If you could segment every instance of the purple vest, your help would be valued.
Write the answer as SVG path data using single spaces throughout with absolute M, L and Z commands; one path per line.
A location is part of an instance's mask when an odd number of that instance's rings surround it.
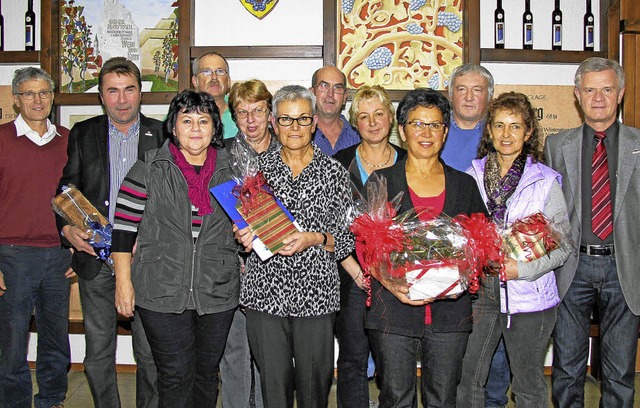
M 530 157 L 528 157 L 522 177 L 515 191 L 508 201 L 504 223 L 500 227 L 507 227 L 517 220 L 539 211 L 544 213 L 544 206 L 554 182 L 561 183 L 561 175 L 546 165 L 539 163 L 533 163 Z M 506 314 L 505 290 L 508 290 L 509 308 L 511 313 L 525 313 L 546 310 L 559 304 L 560 300 L 554 272 L 552 270 L 534 281 L 529 281 L 517 279 L 508 281 L 507 288 L 501 288 L 501 312 Z M 473 176 L 477 183 L 483 199 L 487 203 L 487 196 L 484 186 L 484 170 L 487 157 L 473 161 L 468 173 Z

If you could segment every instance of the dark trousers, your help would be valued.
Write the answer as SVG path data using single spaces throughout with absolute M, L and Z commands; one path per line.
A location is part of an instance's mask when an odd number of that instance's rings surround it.
M 333 330 L 335 313 L 311 317 L 280 317 L 247 308 L 247 329 L 250 347 L 259 369 L 262 388 L 264 407 L 269 408 L 293 408 L 295 389 L 297 408 L 318 408 L 327 407 L 332 378 L 334 349 Z
M 635 364 L 640 318 L 632 313 L 625 300 L 620 285 L 614 256 L 591 256 L 580 253 L 578 267 L 570 287 L 559 307 L 557 324 L 554 333 L 554 351 L 552 381 L 552 394 L 555 405 L 562 407 L 584 407 L 584 384 L 586 373 L 591 315 L 594 305 L 598 306 L 600 321 L 601 356 L 602 360 L 601 406 L 618 408 L 633 407 L 634 397 Z M 638 290 L 638 288 L 625 288 L 629 290 Z
M 548 406 L 548 395 L 544 372 L 544 361 L 552 331 L 556 320 L 557 308 L 527 313 L 519 313 L 511 315 L 511 325 L 507 328 L 508 320 L 507 314 L 500 312 L 499 281 L 497 277 L 486 277 L 477 299 L 473 305 L 474 325 L 468 343 L 462 366 L 462 376 L 458 389 L 458 406 L 477 408 L 485 407 L 485 385 L 493 355 L 502 336 L 508 353 L 511 371 L 513 375 L 512 390 L 518 408 L 536 408 Z
M 485 388 L 485 408 L 494 408 L 506 406 L 509 399 L 507 393 L 511 379 L 511 374 L 506 348 L 504 343 L 504 339 L 501 339 L 493 355 L 490 369 Z
M 421 363 L 421 384 L 423 407 L 456 407 L 456 387 L 460 379 L 462 368 L 462 361 L 469 336 L 469 332 L 457 332 L 435 333 L 430 325 L 424 325 L 424 335 L 420 338 L 380 332 L 376 330 L 369 330 L 369 336 L 376 360 L 376 365 L 381 383 L 379 399 L 380 408 L 400 407 L 417 407 L 416 390 L 417 377 L 416 372 L 416 361 L 419 354 Z
M 34 400 L 34 407 L 39 408 L 48 408 L 64 401 L 67 389 L 67 373 L 70 362 L 70 352 L 68 330 L 69 281 L 64 275 L 70 264 L 71 256 L 70 251 L 59 247 L 47 248 L 7 245 L 0 245 L 0 270 L 3 274 L 7 290 L 0 298 L 0 408 L 31 408 L 32 392 L 31 374 L 27 361 L 27 355 L 30 321 L 35 306 L 35 316 L 38 333 L 36 369 L 36 375 L 39 391 Z
M 244 311 L 238 308 L 235 313 L 227 339 L 224 353 L 220 365 L 220 372 L 222 388 L 221 392 L 222 404 L 225 408 L 246 408 L 250 407 L 263 408 L 259 374 L 250 352 L 246 328 L 246 317 Z M 252 394 L 254 399 L 251 401 Z
M 362 291 L 357 285 L 352 284 L 346 299 L 341 299 L 341 309 L 336 316 L 336 335 L 339 346 L 339 353 L 337 363 L 338 376 L 337 381 L 337 404 L 339 408 L 369 408 L 369 392 L 367 371 L 368 367 L 368 359 L 370 352 L 369 340 L 364 325 L 366 309 L 366 292 Z
M 155 359 L 158 372 L 159 406 L 163 408 L 171 408 L 192 407 L 197 408 L 216 407 L 218 392 L 218 376 L 219 364 L 223 354 L 227 337 L 235 309 L 217 313 L 200 315 L 194 310 L 188 310 L 181 313 L 161 313 L 138 307 L 136 311 L 141 317 Z
M 96 408 L 116 408 L 121 406 L 116 377 L 117 315 L 115 308 L 115 279 L 108 267 L 104 266 L 98 275 L 92 280 L 79 279 L 79 289 L 84 321 L 86 348 L 84 362 L 84 367 L 93 399 Z M 136 375 L 136 406 L 139 408 L 158 407 L 157 373 L 151 350 L 140 319 L 136 315 L 131 323 L 133 348 L 137 368 Z

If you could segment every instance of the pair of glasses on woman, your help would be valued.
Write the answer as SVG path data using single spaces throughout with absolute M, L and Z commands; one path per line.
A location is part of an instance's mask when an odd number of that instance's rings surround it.
M 35 92 L 31 91 L 21 92 L 17 92 L 16 95 L 20 95 L 21 96 L 26 100 L 30 100 L 34 99 L 35 95 L 37 95 L 42 99 L 50 99 L 54 91 L 48 90 L 45 91 L 41 91 Z
M 424 130 L 428 128 L 431 132 L 439 132 L 443 131 L 446 126 L 443 122 L 433 122 L 429 123 L 416 120 L 413 121 L 407 122 L 406 126 L 407 126 L 416 131 Z
M 255 118 L 261 118 L 265 116 L 269 111 L 268 109 L 260 108 L 256 108 L 250 111 L 244 110 L 235 111 L 235 115 L 236 117 L 241 119 L 245 119 L 250 115 Z
M 305 126 L 303 127 L 310 126 L 313 122 L 313 116 L 302 116 L 297 118 L 293 118 L 288 116 L 281 116 L 276 118 L 277 123 L 282 126 L 291 126 L 295 120 L 299 126 Z

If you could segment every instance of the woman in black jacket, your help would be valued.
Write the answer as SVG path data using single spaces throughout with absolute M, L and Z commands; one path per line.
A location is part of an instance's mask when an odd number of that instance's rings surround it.
M 340 278 L 340 311 L 337 316 L 336 325 L 336 334 L 339 344 L 337 391 L 338 408 L 369 408 L 368 378 L 367 371 L 370 352 L 369 342 L 364 325 L 366 296 L 362 272 L 355 260 L 355 254 L 353 254 L 339 266 Z M 406 150 L 389 143 L 389 136 L 395 124 L 395 110 L 387 92 L 380 86 L 363 86 L 355 93 L 349 112 L 349 120 L 353 127 L 359 131 L 362 142 L 338 152 L 333 157 L 349 170 L 351 182 L 364 194 L 364 185 L 373 171 L 391 166 L 406 157 Z
M 372 280 L 372 305 L 367 314 L 366 323 L 381 382 L 380 407 L 411 407 L 415 398 L 416 372 L 416 355 L 420 352 L 423 406 L 456 407 L 456 388 L 461 376 L 462 360 L 472 323 L 470 298 L 466 293 L 456 299 L 430 300 L 409 300 L 407 285 L 397 285 L 391 282 Z M 415 208 L 431 208 L 429 212 L 422 212 L 419 218 L 442 215 L 453 217 L 459 214 L 486 213 L 483 201 L 473 178 L 448 166 L 438 158 L 446 138 L 451 111 L 449 101 L 435 90 L 417 89 L 407 93 L 399 104 L 396 116 L 401 137 L 407 148 L 407 157 L 388 168 L 376 171 L 377 175 L 384 176 L 387 181 L 388 197 L 393 198 L 400 192 L 404 193 L 399 213 Z

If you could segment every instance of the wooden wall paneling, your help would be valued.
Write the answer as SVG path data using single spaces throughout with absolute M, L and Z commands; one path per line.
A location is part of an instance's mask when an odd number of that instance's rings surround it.
M 179 91 L 191 88 L 191 47 L 194 42 L 194 20 L 195 0 L 179 0 L 179 28 L 178 37 L 179 49 L 178 62 L 179 60 L 178 72 L 179 76 L 178 85 Z
M 463 28 L 464 32 L 463 37 L 464 45 L 463 43 L 464 63 L 470 63 L 479 64 L 481 59 L 480 52 L 480 0 L 467 0 L 464 2 L 463 17 Z
M 337 58 L 337 17 L 338 19 L 337 10 L 337 0 L 323 0 L 323 65 L 335 65 Z
M 603 0 L 601 3 L 601 11 L 600 22 L 607 22 L 607 26 L 601 28 L 601 44 L 606 44 L 607 48 L 606 50 L 609 59 L 620 61 L 620 47 L 619 43 L 620 39 L 620 0 L 612 0 L 605 5 Z M 606 33 L 606 37 L 602 37 L 605 35 Z

